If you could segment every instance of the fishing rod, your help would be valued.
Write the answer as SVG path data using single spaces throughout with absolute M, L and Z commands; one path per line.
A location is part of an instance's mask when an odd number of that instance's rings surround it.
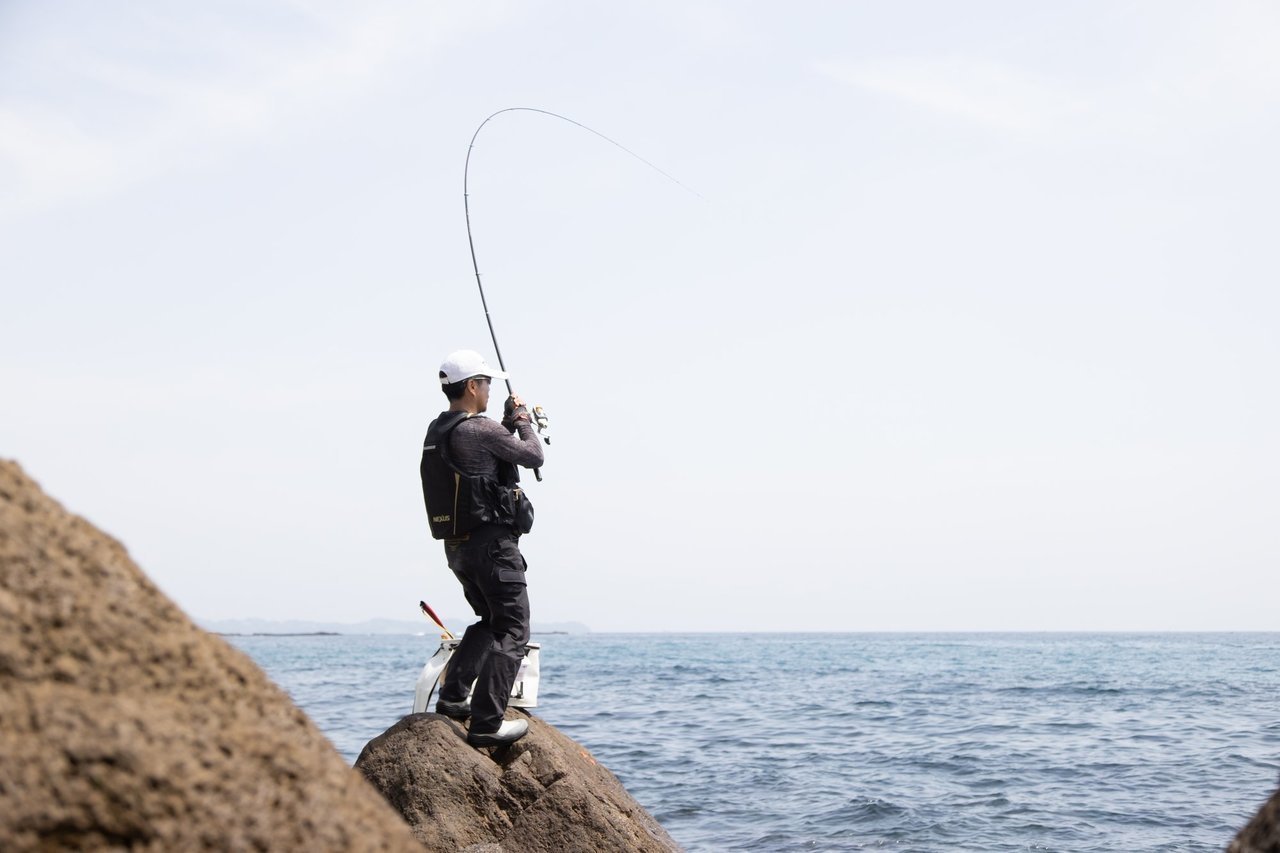
M 703 197 L 657 166 L 611 138 L 578 121 L 548 110 L 529 107 L 510 107 L 496 111 L 483 120 L 473 134 L 468 149 L 464 166 L 464 208 L 468 241 L 475 276 L 486 320 L 500 368 L 505 374 L 506 366 L 497 339 L 479 271 L 471 225 L 469 206 L 469 166 L 472 152 L 479 134 L 490 121 L 500 115 L 511 112 L 531 112 L 559 119 L 589 132 L 614 146 L 653 169 L 688 192 L 700 198 Z M 546 444 L 550 445 L 550 437 L 546 433 L 548 426 L 547 415 L 541 406 L 534 406 L 532 412 L 538 431 Z M 505 380 L 509 398 L 514 395 L 510 377 Z M 537 481 L 543 480 L 539 468 L 534 468 Z

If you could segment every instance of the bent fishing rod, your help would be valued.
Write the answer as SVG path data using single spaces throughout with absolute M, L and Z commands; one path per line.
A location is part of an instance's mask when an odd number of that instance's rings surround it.
M 471 225 L 469 206 L 469 166 L 472 152 L 479 134 L 490 121 L 502 114 L 512 112 L 531 112 L 559 119 L 589 132 L 643 163 L 687 191 L 701 198 L 703 197 L 657 166 L 611 138 L 588 126 L 565 116 L 544 109 L 528 107 L 510 107 L 494 112 L 482 121 L 473 134 L 468 149 L 464 166 L 464 208 L 468 241 L 476 281 L 495 352 L 501 371 L 507 372 L 485 295 L 477 260 Z M 532 410 L 537 428 L 545 443 L 550 444 L 550 437 L 546 433 L 548 426 L 547 416 L 541 406 L 534 406 Z M 515 396 L 509 376 L 505 380 L 509 397 Z M 543 480 L 539 468 L 534 468 L 537 481 Z

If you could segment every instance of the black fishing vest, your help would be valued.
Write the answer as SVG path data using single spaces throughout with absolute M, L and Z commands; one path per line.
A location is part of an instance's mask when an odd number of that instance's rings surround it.
M 420 469 L 423 492 L 432 536 L 436 539 L 460 538 L 483 524 L 510 526 L 520 533 L 527 533 L 532 526 L 533 511 L 528 499 L 518 487 L 519 475 L 516 465 L 498 458 L 498 481 L 466 474 L 457 467 L 451 456 L 449 448 L 452 431 L 471 415 L 464 412 L 445 412 L 432 422 L 425 437 Z

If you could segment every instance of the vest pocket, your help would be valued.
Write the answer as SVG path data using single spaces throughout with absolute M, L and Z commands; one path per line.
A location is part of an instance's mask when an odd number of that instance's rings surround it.
M 521 534 L 526 534 L 531 531 L 534 519 L 534 510 L 531 502 L 525 494 L 522 489 L 517 488 L 512 490 L 514 509 L 513 527 Z

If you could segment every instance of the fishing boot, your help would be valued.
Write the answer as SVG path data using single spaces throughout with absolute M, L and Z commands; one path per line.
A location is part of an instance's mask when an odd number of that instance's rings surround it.
M 469 732 L 467 738 L 469 744 L 476 747 L 502 746 L 515 742 L 524 736 L 528 730 L 528 724 L 526 720 L 505 720 L 496 732 L 488 733 Z
M 465 720 L 470 717 L 471 711 L 471 704 L 469 698 L 461 701 L 450 701 L 441 699 L 437 701 L 435 709 L 436 713 L 456 720 Z

